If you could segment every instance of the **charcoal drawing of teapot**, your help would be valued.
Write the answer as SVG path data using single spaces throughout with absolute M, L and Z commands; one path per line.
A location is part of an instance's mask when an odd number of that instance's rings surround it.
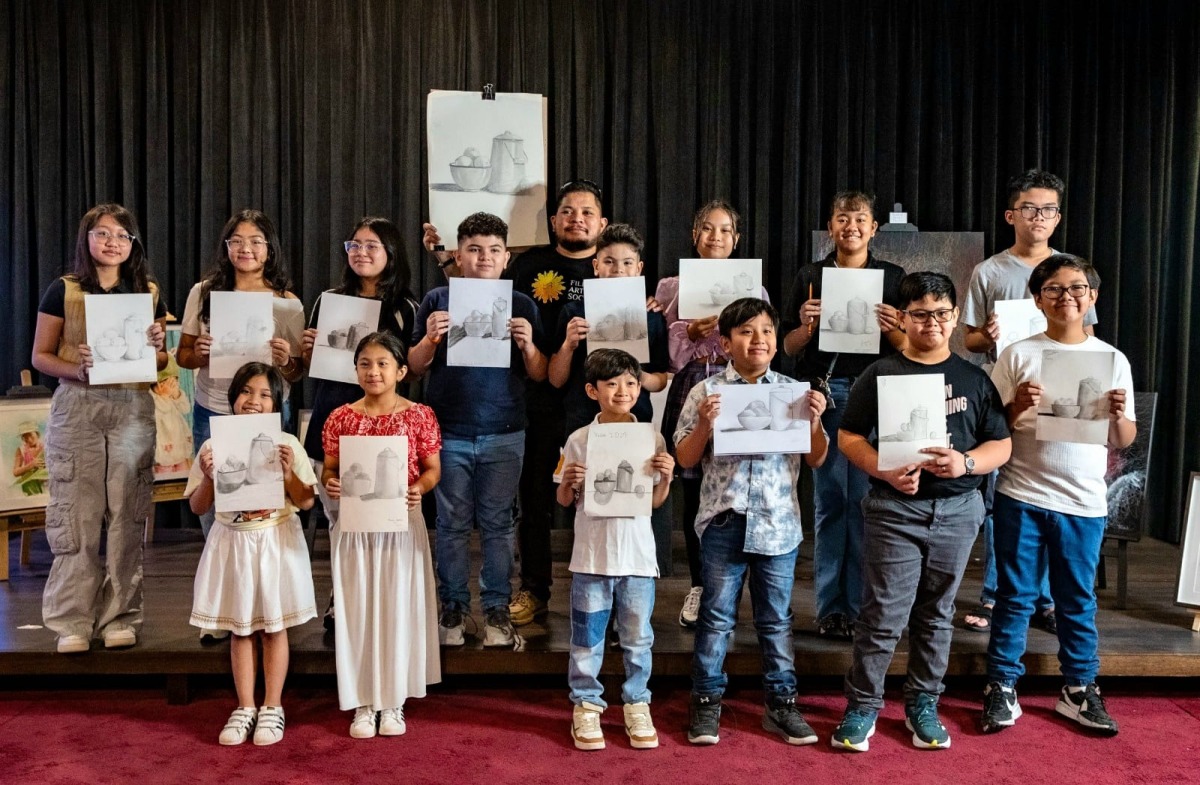
M 491 174 L 486 190 L 495 193 L 511 194 L 517 192 L 525 178 L 525 167 L 528 159 L 524 149 L 524 140 L 508 130 L 494 137 L 491 158 Z

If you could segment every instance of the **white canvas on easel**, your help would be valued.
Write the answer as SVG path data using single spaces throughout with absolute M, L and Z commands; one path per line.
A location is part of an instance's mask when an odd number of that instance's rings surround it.
M 375 331 L 379 323 L 381 301 L 371 298 L 340 295 L 328 292 L 321 295 L 319 316 L 309 373 L 312 378 L 333 380 L 353 384 L 358 382 L 353 356 L 359 341 L 367 335 Z
M 822 352 L 872 354 L 879 354 L 880 333 L 875 308 L 883 302 L 884 274 L 883 270 L 826 268 L 822 270 L 820 328 L 817 345 Z
M 274 335 L 273 292 L 214 291 L 209 293 L 210 303 L 210 329 L 213 339 L 208 371 L 213 379 L 232 379 L 242 365 L 254 361 L 272 364 L 270 341 Z
M 640 276 L 599 279 L 587 279 L 583 281 L 585 317 L 588 323 L 587 350 L 589 354 L 597 349 L 606 348 L 623 350 L 634 356 L 641 363 L 649 362 L 648 328 L 647 323 L 645 278 Z
M 948 436 L 945 409 L 945 386 L 943 374 L 917 374 L 913 375 L 883 376 L 877 377 L 878 408 L 878 469 L 883 472 L 913 464 L 923 464 L 935 457 L 920 451 L 929 447 L 948 447 Z
M 153 321 L 153 297 L 148 293 L 129 294 L 84 294 L 86 340 L 92 351 L 94 363 L 88 374 L 89 384 L 106 384 L 152 382 L 157 381 L 156 350 L 148 343 L 147 332 Z
M 680 319 L 698 319 L 719 315 L 725 306 L 738 299 L 762 297 L 762 259 L 681 259 L 679 269 L 678 310 Z
M 451 325 L 444 339 L 448 342 L 447 365 L 452 366 L 509 368 L 512 360 L 511 350 L 512 342 L 509 322 L 512 317 L 513 290 L 511 280 L 489 279 L 451 278 L 449 282 L 449 298 L 448 309 Z
M 1034 300 L 1030 298 L 1016 300 L 1002 300 L 994 302 L 994 308 L 1000 332 L 995 349 L 998 356 L 1008 345 L 1043 332 L 1047 329 L 1047 322 L 1044 314 L 1038 309 Z
M 493 99 L 484 99 L 479 91 L 432 90 L 427 97 L 427 148 L 430 220 L 442 236 L 453 239 L 460 220 L 477 211 L 499 215 L 509 226 L 508 244 L 515 247 L 549 244 L 547 217 L 547 100 L 539 94 L 497 93 Z
M 340 532 L 408 532 L 408 437 L 403 435 L 381 436 L 360 436 L 344 435 L 339 437 L 339 464 L 341 491 L 338 525 Z

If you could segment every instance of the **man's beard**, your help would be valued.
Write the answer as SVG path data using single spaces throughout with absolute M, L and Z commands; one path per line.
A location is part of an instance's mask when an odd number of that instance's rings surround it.
M 595 244 L 595 240 L 578 239 L 580 240 L 568 239 L 560 239 L 558 242 L 559 247 L 568 252 L 575 253 L 591 249 Z

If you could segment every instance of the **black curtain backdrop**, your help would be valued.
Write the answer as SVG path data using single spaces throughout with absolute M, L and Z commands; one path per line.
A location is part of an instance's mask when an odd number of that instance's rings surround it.
M 550 97 L 550 186 L 578 176 L 604 183 L 608 217 L 637 225 L 647 236 L 647 276 L 671 274 L 689 250 L 690 216 L 698 204 L 717 195 L 731 200 L 745 215 L 741 252 L 767 259 L 769 289 L 778 301 L 809 252 L 809 231 L 824 224 L 829 196 L 845 186 L 875 191 L 882 215 L 898 200 L 922 229 L 984 231 L 989 254 L 1013 242 L 1002 216 L 1004 180 L 1027 167 L 1042 166 L 1065 176 L 1069 189 L 1055 246 L 1093 259 L 1103 276 L 1098 333 L 1130 356 L 1138 388 L 1161 392 L 1151 533 L 1178 539 L 1185 475 L 1200 466 L 1200 385 L 1191 380 L 1200 337 L 1197 198 L 1200 185 L 1200 12 L 1191 0 L 1151 4 L 964 2 L 817 2 L 461 0 L 241 2 L 95 0 L 60 2 L 13 0 L 0 9 L 0 308 L 9 314 L 10 340 L 0 343 L 0 381 L 12 385 L 28 359 L 39 295 L 63 269 L 81 214 L 96 201 L 119 200 L 137 213 L 150 259 L 174 313 L 181 314 L 186 292 L 208 266 L 220 227 L 232 210 L 253 205 L 275 218 L 289 253 L 296 291 L 308 304 L 341 273 L 343 235 L 361 213 L 394 218 L 408 236 L 418 292 L 438 283 L 439 273 L 420 253 L 420 227 L 426 208 L 424 97 L 433 88 L 535 92 Z

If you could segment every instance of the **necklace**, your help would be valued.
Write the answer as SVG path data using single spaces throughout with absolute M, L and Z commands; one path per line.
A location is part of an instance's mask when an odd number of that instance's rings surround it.
M 358 425 L 358 435 L 394 435 L 395 418 L 402 397 L 397 394 L 395 402 L 390 413 L 387 417 L 386 422 L 380 423 L 383 419 L 383 414 L 373 415 L 368 411 L 366 398 L 363 402 L 363 416 Z

